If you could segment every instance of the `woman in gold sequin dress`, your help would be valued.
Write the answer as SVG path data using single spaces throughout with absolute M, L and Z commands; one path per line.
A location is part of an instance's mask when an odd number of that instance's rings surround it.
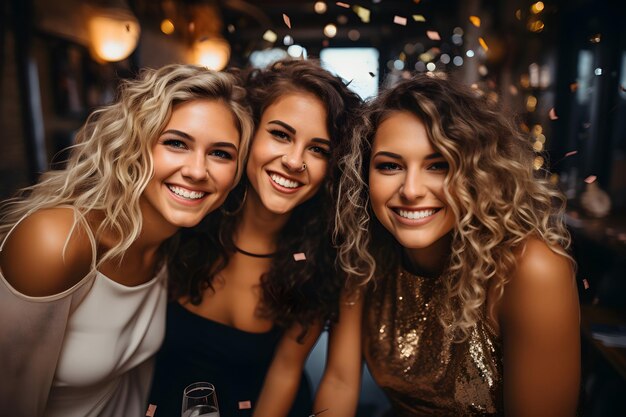
M 341 266 L 353 276 L 353 287 L 363 289 L 355 302 L 343 304 L 340 322 L 331 329 L 328 365 L 315 402 L 315 410 L 329 409 L 323 417 L 354 415 L 355 374 L 362 353 L 375 380 L 387 394 L 395 416 L 455 416 L 478 415 L 537 416 L 572 416 L 576 412 L 580 379 L 579 308 L 572 261 L 566 250 L 570 241 L 562 220 L 563 200 L 546 179 L 544 172 L 533 169 L 534 154 L 527 139 L 517 132 L 510 122 L 470 89 L 445 79 L 418 75 L 383 93 L 369 106 L 362 136 L 355 139 L 351 154 L 343 160 L 345 173 L 341 185 L 337 228 L 344 241 L 340 251 Z

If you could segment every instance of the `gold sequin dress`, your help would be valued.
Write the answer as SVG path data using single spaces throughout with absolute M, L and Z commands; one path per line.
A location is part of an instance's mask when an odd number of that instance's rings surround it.
M 402 271 L 379 282 L 368 292 L 364 317 L 364 353 L 370 372 L 377 383 L 386 393 L 397 417 L 418 416 L 493 416 L 503 415 L 502 389 L 502 358 L 500 340 L 484 321 L 479 322 L 466 342 L 454 343 L 444 336 L 444 330 L 438 319 L 442 313 L 442 300 L 443 285 L 438 284 L 436 279 L 427 279 Z

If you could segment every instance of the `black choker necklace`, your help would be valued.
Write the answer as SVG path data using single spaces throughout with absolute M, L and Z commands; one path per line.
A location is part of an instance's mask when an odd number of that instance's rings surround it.
M 275 254 L 276 253 L 262 254 L 258 254 L 249 252 L 242 249 L 233 244 L 234 247 L 236 251 L 244 255 L 257 258 L 272 258 Z

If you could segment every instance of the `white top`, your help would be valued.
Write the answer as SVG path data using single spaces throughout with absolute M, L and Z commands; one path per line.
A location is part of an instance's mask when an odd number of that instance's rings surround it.
M 152 357 L 160 347 L 164 336 L 166 303 L 166 269 L 164 266 L 154 279 L 139 286 L 129 287 L 119 284 L 99 272 L 91 273 L 70 289 L 56 295 L 45 297 L 28 297 L 13 289 L 0 272 L 0 376 L 0 416 L 49 417 L 98 417 L 141 416 L 145 414 L 152 373 Z

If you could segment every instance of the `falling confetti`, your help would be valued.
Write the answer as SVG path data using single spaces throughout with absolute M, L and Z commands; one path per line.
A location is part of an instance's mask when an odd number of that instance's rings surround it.
M 584 179 L 584 181 L 588 184 L 590 184 L 596 181 L 597 180 L 597 176 L 593 175 L 591 175 Z
M 426 33 L 428 38 L 432 40 L 440 40 L 441 38 L 438 32 L 436 31 L 427 31 Z
M 153 417 L 155 413 L 157 406 L 153 404 L 149 404 L 148 408 L 146 412 L 145 416 L 149 417 Z
M 549 118 L 552 120 L 557 120 L 558 118 L 557 114 L 556 113 L 555 108 L 551 108 L 549 112 Z
M 247 400 L 249 401 L 239 401 L 238 404 L 238 409 L 241 410 L 246 409 L 250 409 L 252 408 L 251 403 L 251 401 Z
M 276 33 L 271 30 L 268 29 L 264 34 L 263 37 L 263 39 L 269 42 L 273 43 L 277 40 L 277 36 Z
M 350 8 L 350 5 L 346 3 L 340 2 L 336 2 L 336 5 L 340 7 L 346 8 Z
M 370 21 L 370 17 L 371 13 L 370 10 L 361 6 L 356 5 L 352 7 L 354 11 L 359 17 L 363 23 L 369 23 Z
M 375 73 L 371 72 L 369 72 L 369 74 L 371 77 L 375 77 Z
M 576 150 L 568 152 L 563 156 L 566 158 L 577 154 L 579 152 Z
M 575 82 L 570 84 L 570 91 L 573 92 L 571 93 L 576 92 L 576 91 L 578 87 L 578 83 Z
M 407 19 L 408 18 L 396 15 L 395 14 L 393 22 L 396 24 L 404 26 L 406 26 L 407 22 Z
M 476 27 L 480 27 L 481 25 L 481 20 L 479 17 L 475 16 L 470 16 L 469 19 L 472 24 Z
M 414 21 L 419 22 L 426 22 L 426 20 L 424 16 L 422 15 L 414 15 L 412 16 L 414 20 Z
M 479 43 L 483 49 L 487 52 L 489 48 L 488 47 L 485 41 L 482 37 L 479 37 Z
M 601 42 L 601 33 L 598 33 L 594 35 L 589 39 L 591 43 L 596 43 L 596 44 Z
M 586 278 L 584 279 L 583 280 L 583 285 L 585 290 L 588 290 L 590 287 L 588 280 Z
M 293 256 L 295 261 L 301 261 L 306 260 L 306 257 L 304 253 L 295 253 Z
M 283 13 L 283 19 L 286 26 L 290 29 L 291 29 L 291 24 L 289 16 Z

